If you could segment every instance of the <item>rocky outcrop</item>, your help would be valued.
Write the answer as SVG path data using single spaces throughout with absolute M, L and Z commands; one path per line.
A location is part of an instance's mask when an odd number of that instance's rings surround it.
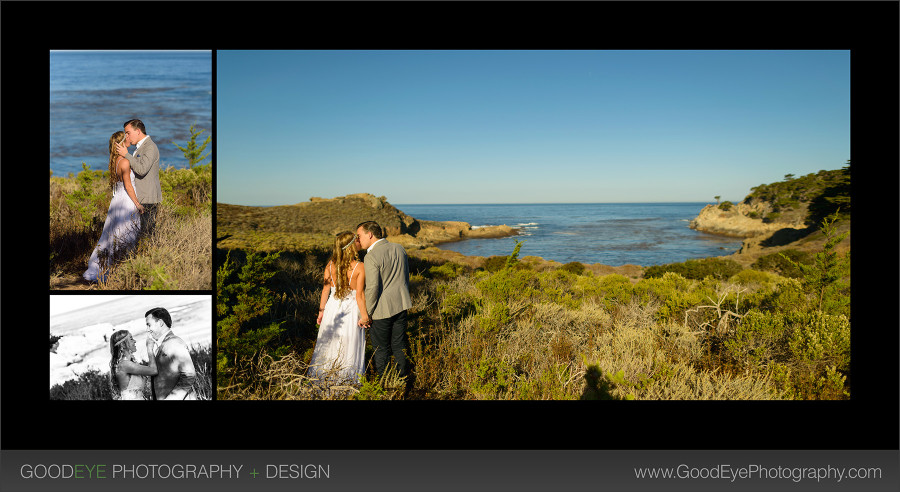
M 733 206 L 726 211 L 715 205 L 708 205 L 701 210 L 697 217 L 690 222 L 689 227 L 698 231 L 735 237 L 748 238 L 772 233 L 784 229 L 803 229 L 807 228 L 797 216 L 793 216 L 789 221 L 775 221 L 767 224 L 761 219 L 767 212 L 765 205 L 760 203 L 752 204 L 741 203 Z
M 518 230 L 505 225 L 474 228 L 468 223 L 455 221 L 441 222 L 418 220 L 406 214 L 387 202 L 384 196 L 379 197 L 364 193 L 331 198 L 312 197 L 309 201 L 292 205 L 269 207 L 252 207 L 217 203 L 217 225 L 220 247 L 235 244 L 252 236 L 259 240 L 261 235 L 269 239 L 277 238 L 279 247 L 285 247 L 284 240 L 305 244 L 309 241 L 326 244 L 336 234 L 342 231 L 355 231 L 358 224 L 373 219 L 383 228 L 388 239 L 409 248 L 426 248 L 436 244 L 472 238 L 503 237 L 517 234 Z

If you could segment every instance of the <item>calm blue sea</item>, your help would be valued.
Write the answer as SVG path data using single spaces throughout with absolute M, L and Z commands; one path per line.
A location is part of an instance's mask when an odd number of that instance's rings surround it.
M 189 125 L 206 130 L 198 139 L 201 144 L 212 131 L 212 52 L 168 51 L 134 52 L 124 51 L 95 51 L 85 52 L 51 51 L 50 56 L 50 168 L 56 176 L 80 171 L 82 161 L 95 169 L 106 169 L 108 160 L 108 142 L 111 135 L 122 128 L 125 121 L 137 117 L 144 122 L 147 132 L 160 149 L 161 167 L 187 167 L 187 160 L 173 142 L 185 147 L 190 136 Z M 210 144 L 205 153 L 213 149 Z
M 474 226 L 499 225 L 504 224 L 522 229 L 521 236 L 495 239 L 477 239 L 441 244 L 440 248 L 477 256 L 510 255 L 517 241 L 525 240 L 519 256 L 536 256 L 563 263 L 577 261 L 588 264 L 597 263 L 613 266 L 628 264 L 647 266 L 684 261 L 692 259 L 731 254 L 740 248 L 741 240 L 698 232 L 688 227 L 689 221 L 694 218 L 707 203 L 534 204 L 442 205 L 407 204 L 394 206 L 416 219 L 440 221 L 456 220 L 467 222 Z

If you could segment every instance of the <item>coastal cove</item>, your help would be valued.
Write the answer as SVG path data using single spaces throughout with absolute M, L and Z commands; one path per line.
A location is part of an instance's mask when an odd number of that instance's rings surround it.
M 689 224 L 708 203 L 605 203 L 583 204 L 399 204 L 395 206 L 406 214 L 424 221 L 462 221 L 471 224 L 474 230 L 485 226 L 506 225 L 518 229 L 518 235 L 498 238 L 468 238 L 458 241 L 441 243 L 438 248 L 470 256 L 485 257 L 510 254 L 518 241 L 524 241 L 521 251 L 522 256 L 534 256 L 561 263 L 577 261 L 586 264 L 598 263 L 610 266 L 632 265 L 649 266 L 734 253 L 741 248 L 741 239 L 697 231 L 689 228 Z

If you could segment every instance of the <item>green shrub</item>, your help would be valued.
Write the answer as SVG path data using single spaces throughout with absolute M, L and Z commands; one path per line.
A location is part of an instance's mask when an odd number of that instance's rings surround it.
M 767 272 L 751 269 L 745 269 L 730 278 L 729 281 L 739 285 L 746 286 L 769 285 L 773 285 L 777 282 L 779 277 L 777 275 Z
M 729 211 L 733 207 L 733 203 L 729 201 L 724 201 L 717 207 L 720 209 L 724 211 Z
M 563 270 L 572 273 L 576 275 L 581 275 L 585 270 L 585 265 L 579 262 L 569 262 L 560 267 Z
M 657 322 L 665 322 L 670 320 L 682 322 L 686 311 L 691 308 L 700 305 L 710 304 L 710 299 L 715 297 L 714 281 L 696 281 L 687 279 L 676 273 L 666 272 L 659 278 L 643 279 L 634 286 L 634 292 L 641 300 L 643 304 L 655 299 L 661 303 L 656 314 Z
M 447 262 L 439 266 L 433 266 L 429 268 L 429 274 L 434 278 L 447 280 L 451 280 L 465 273 L 467 269 L 466 266 L 451 262 Z
M 754 269 L 773 272 L 785 277 L 798 278 L 802 277 L 803 273 L 798 264 L 803 264 L 807 265 L 812 264 L 812 254 L 794 249 L 787 249 L 777 253 L 773 253 L 759 257 L 750 267 Z
M 733 260 L 716 258 L 705 258 L 696 260 L 688 260 L 685 262 L 651 266 L 644 271 L 643 278 L 660 278 L 667 272 L 675 273 L 687 279 L 701 280 L 709 276 L 719 280 L 725 280 L 735 275 L 742 270 L 741 265 Z
M 491 256 L 486 259 L 482 267 L 485 270 L 489 272 L 496 272 L 501 270 L 506 267 L 507 260 L 507 256 Z
M 765 367 L 775 359 L 783 360 L 783 356 L 786 351 L 785 337 L 787 332 L 784 316 L 780 314 L 751 310 L 745 314 L 734 330 L 728 333 L 723 343 L 725 355 L 736 364 L 739 369 L 751 369 L 758 370 Z
M 512 366 L 505 362 L 495 357 L 486 357 L 478 361 L 477 365 L 467 361 L 466 365 L 469 370 L 474 372 L 474 379 L 471 388 L 472 393 L 479 399 L 497 399 L 503 396 L 514 382 L 515 378 L 515 372 Z
M 279 254 L 266 255 L 261 253 L 252 253 L 246 256 L 245 264 L 238 270 L 229 255 L 217 271 L 217 346 L 218 350 L 217 365 L 220 377 L 225 377 L 228 369 L 236 366 L 245 360 L 254 358 L 283 332 L 282 321 L 273 321 L 269 311 L 275 300 L 275 295 L 266 285 L 267 281 L 277 273 L 276 264 Z M 281 356 L 284 348 L 276 348 L 276 356 Z
M 81 225 L 85 228 L 91 228 L 95 220 L 102 228 L 103 222 L 102 217 L 104 217 L 110 200 L 106 178 L 108 171 L 92 170 L 83 161 L 82 170 L 76 176 L 77 189 L 65 196 L 65 201 L 72 210 L 76 212 Z
M 791 353 L 796 360 L 814 365 L 820 372 L 828 365 L 834 366 L 843 371 L 850 370 L 850 322 L 844 315 L 830 315 L 816 311 L 793 316 L 792 322 L 795 327 L 788 343 Z
M 532 296 L 535 290 L 539 285 L 536 272 L 530 270 L 512 269 L 504 269 L 493 274 L 489 277 L 478 282 L 476 286 L 486 299 L 492 301 L 506 303 L 513 299 L 523 299 Z
M 833 225 L 840 215 L 836 212 L 822 221 L 821 229 L 826 239 L 823 250 L 815 254 L 811 264 L 791 263 L 802 272 L 802 281 L 804 286 L 814 298 L 818 310 L 830 313 L 840 313 L 849 314 L 849 284 L 843 279 L 850 276 L 850 262 L 849 253 L 844 257 L 840 257 L 835 248 L 850 232 L 838 234 Z
M 475 335 L 482 336 L 497 332 L 503 327 L 510 323 L 511 318 L 508 303 L 489 302 L 485 306 L 481 313 L 477 316 L 478 328 Z
M 476 300 L 467 294 L 458 292 L 450 291 L 447 288 L 448 292 L 442 298 L 440 302 L 440 313 L 444 322 L 454 323 L 475 312 L 476 306 Z
M 777 221 L 781 217 L 781 213 L 779 212 L 770 212 L 764 217 L 763 222 L 766 223 L 772 223 Z
M 575 286 L 576 289 L 580 289 L 587 295 L 594 296 L 599 299 L 606 309 L 610 310 L 616 305 L 624 305 L 630 302 L 634 293 L 634 289 L 631 282 L 627 277 L 617 274 L 609 274 L 597 278 L 583 277 L 579 277 Z

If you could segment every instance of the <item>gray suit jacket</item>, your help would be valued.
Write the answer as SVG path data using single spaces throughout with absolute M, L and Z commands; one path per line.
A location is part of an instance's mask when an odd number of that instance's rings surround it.
M 134 155 L 126 154 L 124 157 L 129 161 L 131 168 L 135 174 L 135 191 L 138 201 L 142 204 L 157 204 L 162 201 L 161 190 L 159 178 L 159 153 L 158 148 L 154 142 L 148 137 L 144 142 L 139 149 L 136 149 Z
M 366 278 L 365 294 L 367 311 L 372 319 L 381 319 L 388 318 L 412 307 L 411 299 L 409 291 L 409 271 L 407 254 L 402 246 L 383 240 L 373 247 L 365 256 L 364 263 Z

